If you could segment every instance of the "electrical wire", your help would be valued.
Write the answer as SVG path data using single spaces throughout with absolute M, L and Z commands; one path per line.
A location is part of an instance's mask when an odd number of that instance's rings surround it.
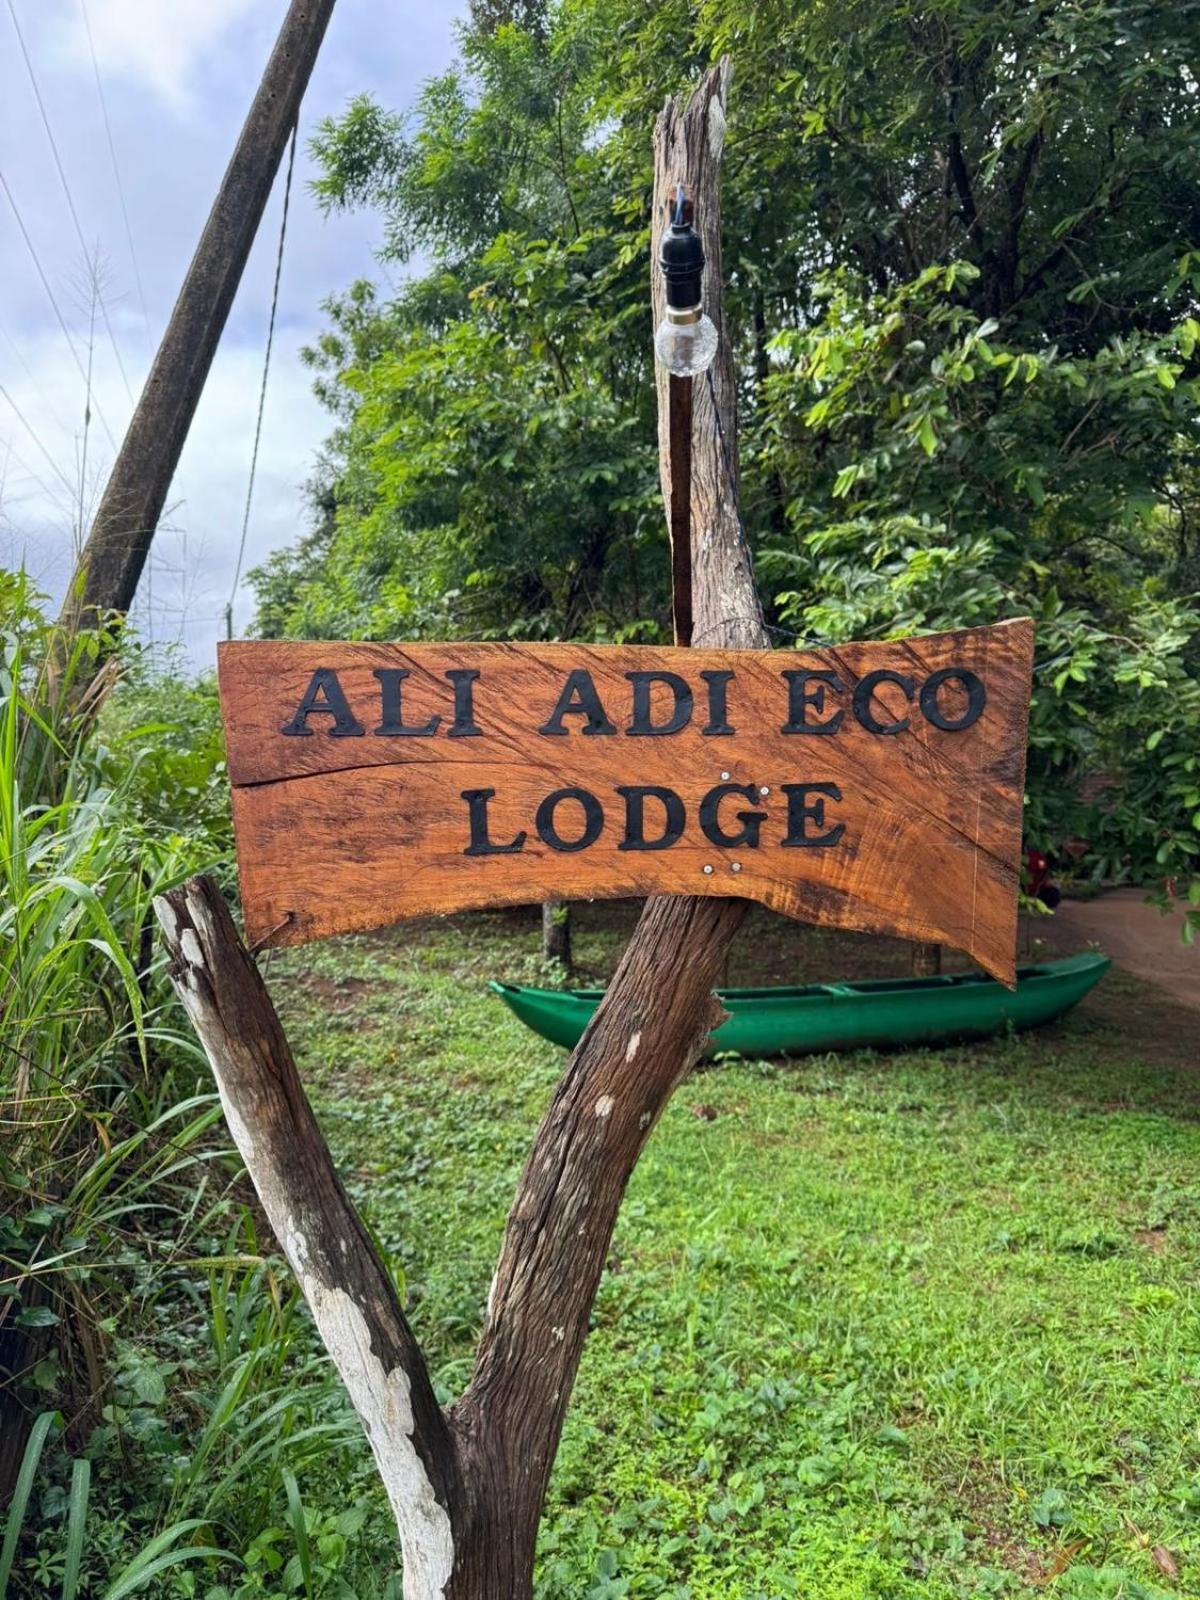
M 29 436 L 49 466 L 66 488 L 73 502 L 76 496 L 76 486 L 72 484 L 53 458 L 36 431 L 27 419 L 16 401 L 4 385 L 0 382 L 0 396 L 6 401 Z
M 137 293 L 148 340 L 151 336 L 150 323 L 142 278 L 115 145 L 97 54 L 95 48 L 86 0 L 80 0 L 80 4 L 106 137 Z
M 227 619 L 231 618 L 232 608 L 240 581 L 247 540 L 261 435 L 277 311 L 297 141 L 298 123 L 293 124 L 283 198 L 281 221 L 275 266 L 273 287 L 262 376 L 245 506 L 234 577 L 226 610 Z
M 19 344 L 4 324 L 0 322 L 0 337 L 5 341 L 39 399 L 46 412 L 60 432 L 69 436 L 73 430 L 64 424 L 40 380 L 26 359 Z
M 2 170 L 0 170 L 0 182 L 37 273 L 71 353 L 80 375 L 86 385 L 88 381 L 86 370 L 43 267 L 14 196 Z M 99 418 L 114 453 L 117 449 L 116 440 L 98 403 L 89 393 L 89 405 Z
M 26 463 L 7 439 L 3 444 L 6 452 L 6 466 L 9 461 L 13 462 L 27 478 L 37 485 L 45 497 L 67 521 L 73 523 L 75 515 L 74 508 L 63 501 L 56 490 Z
M 36 101 L 85 264 L 91 260 L 91 254 L 87 245 L 41 91 L 17 16 L 13 0 L 7 0 L 9 12 Z M 95 294 L 117 366 L 131 406 L 135 403 L 131 387 L 120 353 L 105 301 L 99 287 L 98 270 L 93 264 L 92 276 Z

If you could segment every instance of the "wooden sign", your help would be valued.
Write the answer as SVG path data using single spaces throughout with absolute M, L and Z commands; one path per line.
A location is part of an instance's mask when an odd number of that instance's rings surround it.
M 668 894 L 738 895 L 814 923 L 888 933 L 960 947 L 1001 980 L 1012 981 L 1032 623 L 1023 620 L 965 632 L 809 651 L 716 651 L 579 645 L 232 642 L 219 647 L 220 681 L 247 938 L 260 945 L 291 944 L 425 914 L 532 902 Z

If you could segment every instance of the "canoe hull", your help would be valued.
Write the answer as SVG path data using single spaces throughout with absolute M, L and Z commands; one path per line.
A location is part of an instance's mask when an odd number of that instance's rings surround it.
M 1022 1030 L 1045 1024 L 1066 1013 L 1098 983 L 1111 964 L 1102 954 L 1087 954 L 1019 969 L 1016 989 L 1011 991 L 991 979 L 974 975 L 807 986 L 800 988 L 718 990 L 730 1018 L 710 1038 L 706 1056 L 727 1052 L 750 1057 L 928 1044 L 984 1038 L 1009 1029 Z M 601 990 L 551 990 L 495 983 L 490 986 L 526 1025 L 551 1042 L 572 1049 L 603 997 Z

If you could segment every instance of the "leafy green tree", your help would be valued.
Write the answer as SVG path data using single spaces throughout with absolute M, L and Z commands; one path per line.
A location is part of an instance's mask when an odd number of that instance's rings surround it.
M 1200 848 L 1196 757 L 1200 691 L 1196 676 L 1200 627 L 1193 601 L 1174 587 L 1179 547 L 1178 517 L 1168 501 L 1200 394 L 1196 380 L 1185 378 L 1200 332 L 1190 315 L 1162 337 L 1143 334 L 1104 344 L 1093 356 L 1004 345 L 995 319 L 981 320 L 957 291 L 977 270 L 962 263 L 927 272 L 891 295 L 873 296 L 858 283 L 831 283 L 827 315 L 818 327 L 778 336 L 774 348 L 781 364 L 765 386 L 776 468 L 803 488 L 788 504 L 794 544 L 776 543 L 762 558 L 768 574 L 796 586 L 776 590 L 782 615 L 808 634 L 836 640 L 964 626 L 1027 613 L 1038 620 L 1038 663 L 1031 723 L 1028 831 L 1040 840 L 1086 839 L 1096 871 L 1189 889 Z
M 452 73 L 426 87 L 413 130 L 361 99 L 317 137 L 324 168 L 320 196 L 330 208 L 377 205 L 386 219 L 383 259 L 400 263 L 420 250 L 430 266 L 385 307 L 362 285 L 330 307 L 332 328 L 310 357 L 339 427 L 315 492 L 321 515 L 316 533 L 255 573 L 263 630 L 311 634 L 635 637 L 663 626 L 667 605 L 653 427 L 653 381 L 642 352 L 649 335 L 640 252 L 625 250 L 596 176 L 603 154 L 587 150 L 586 38 L 554 42 L 507 24 L 466 34 L 465 67 L 479 91 L 470 99 L 465 74 Z
M 258 575 L 264 630 L 662 637 L 666 607 L 645 290 L 650 123 L 662 99 L 723 50 L 737 69 L 723 200 L 728 324 L 739 355 L 743 509 L 777 624 L 804 637 L 839 639 L 965 625 L 1030 611 L 1040 622 L 1031 741 L 1029 832 L 1045 848 L 1083 839 L 1092 869 L 1200 901 L 1200 666 L 1196 314 L 1200 288 L 1200 153 L 1194 137 L 1200 10 L 1139 0 L 890 0 L 706 0 L 701 4 L 563 0 L 552 8 L 478 5 L 463 32 L 460 66 L 431 84 L 408 122 L 358 100 L 318 138 L 327 206 L 370 205 L 383 217 L 383 257 L 416 273 L 388 305 L 359 288 L 337 303 L 313 364 L 338 423 L 317 489 L 318 531 Z

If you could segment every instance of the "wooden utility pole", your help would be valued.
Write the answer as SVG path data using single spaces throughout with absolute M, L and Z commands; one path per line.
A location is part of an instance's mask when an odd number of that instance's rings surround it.
M 79 629 L 129 611 L 196 408 L 329 21 L 336 0 L 292 0 L 122 444 L 76 567 L 60 616 L 60 627 L 68 638 Z
M 407 1600 L 529 1600 L 536 1538 L 551 1467 L 626 1183 L 663 1109 L 723 1015 L 712 989 L 747 905 L 740 898 L 651 898 L 599 1009 L 562 1075 L 517 1187 L 468 1388 L 452 1407 L 438 1407 L 423 1356 L 372 1243 L 338 1180 L 262 978 L 212 880 L 197 879 L 157 901 L 177 988 L 207 1053 L 243 1160 L 367 1432 L 399 1529 Z M 737 466 L 732 352 L 723 337 L 711 384 L 696 386 L 691 434 L 694 634 L 719 647 L 764 648 L 767 640 L 717 429 L 712 399 L 720 406 L 730 463 Z M 654 290 L 657 322 L 663 308 L 657 257 L 670 186 L 683 180 L 691 187 L 706 258 L 705 310 L 723 333 L 718 190 L 730 66 L 726 61 L 705 76 L 690 99 L 668 102 L 655 127 Z M 665 505 L 672 505 L 667 374 L 659 372 L 659 424 Z

